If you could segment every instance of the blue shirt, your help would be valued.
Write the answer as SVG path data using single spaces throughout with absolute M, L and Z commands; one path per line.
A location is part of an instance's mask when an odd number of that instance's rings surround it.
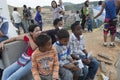
M 106 13 L 106 17 L 104 18 L 108 18 L 112 19 L 116 17 L 116 7 L 114 1 L 115 0 L 107 0 L 105 3 L 106 6 L 105 7 Z
M 42 24 L 42 17 L 39 11 L 36 13 L 35 20 L 40 24 Z

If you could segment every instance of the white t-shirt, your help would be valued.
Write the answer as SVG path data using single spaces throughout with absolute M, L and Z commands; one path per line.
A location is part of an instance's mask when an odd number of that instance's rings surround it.
M 70 35 L 69 41 L 69 45 L 71 50 L 71 54 L 75 54 L 80 55 L 78 54 L 84 55 L 86 54 L 81 50 L 85 50 L 86 49 L 85 44 L 85 40 L 83 35 L 80 35 L 80 40 L 77 39 L 73 33 Z
M 76 21 L 80 21 L 80 15 L 79 14 L 75 14 L 75 17 Z
M 17 11 L 13 11 L 12 15 L 15 22 L 16 23 L 20 23 L 21 21 L 21 16 Z

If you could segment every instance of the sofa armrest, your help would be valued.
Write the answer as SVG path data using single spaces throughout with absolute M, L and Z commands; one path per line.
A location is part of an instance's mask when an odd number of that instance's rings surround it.
M 5 47 L 2 53 L 2 60 L 4 65 L 4 69 L 5 68 L 14 62 L 17 61 L 17 60 L 21 55 L 27 48 L 27 44 L 23 41 L 16 41 L 9 43 L 5 44 Z

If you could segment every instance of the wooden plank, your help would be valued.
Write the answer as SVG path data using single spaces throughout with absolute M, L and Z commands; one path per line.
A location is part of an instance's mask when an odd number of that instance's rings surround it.
M 112 65 L 112 62 L 108 61 L 98 58 L 96 59 L 100 62 L 103 62 L 108 65 Z
M 103 63 L 101 60 L 100 65 L 101 72 L 102 71 L 105 75 L 107 72 L 106 65 L 104 61 Z
M 107 60 L 113 61 L 112 57 L 104 54 L 103 53 L 99 53 L 98 56 Z

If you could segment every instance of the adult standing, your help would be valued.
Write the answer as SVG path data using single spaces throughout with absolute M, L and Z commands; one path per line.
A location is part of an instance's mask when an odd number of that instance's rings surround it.
M 27 32 L 27 28 L 26 30 L 22 22 L 21 17 L 21 16 L 17 10 L 17 8 L 15 7 L 13 12 L 12 15 L 14 20 L 15 26 L 18 30 L 18 34 L 20 34 L 20 28 L 21 26 L 24 31 L 25 34 Z
M 53 21 L 57 18 L 59 18 L 59 13 L 62 11 L 64 14 L 64 8 L 62 4 L 62 0 L 59 0 L 59 6 L 58 6 L 56 1 L 52 1 L 51 4 L 52 8 L 54 9 L 53 14 Z
M 89 12 L 88 8 L 89 6 L 89 1 L 87 1 L 89 0 L 85 1 L 84 5 L 81 10 L 82 17 L 82 21 L 81 25 L 84 32 L 85 27 L 85 25 Z
M 104 43 L 103 44 L 106 48 L 107 44 L 107 35 L 110 30 L 111 40 L 110 45 L 111 47 L 115 47 L 114 40 L 115 40 L 116 28 L 117 19 L 116 18 L 117 14 L 116 16 L 116 9 L 115 0 L 107 0 L 102 4 L 102 8 L 101 11 L 93 18 L 96 18 L 101 15 L 105 8 L 106 14 L 105 19 L 105 23 L 103 31 L 104 33 Z

